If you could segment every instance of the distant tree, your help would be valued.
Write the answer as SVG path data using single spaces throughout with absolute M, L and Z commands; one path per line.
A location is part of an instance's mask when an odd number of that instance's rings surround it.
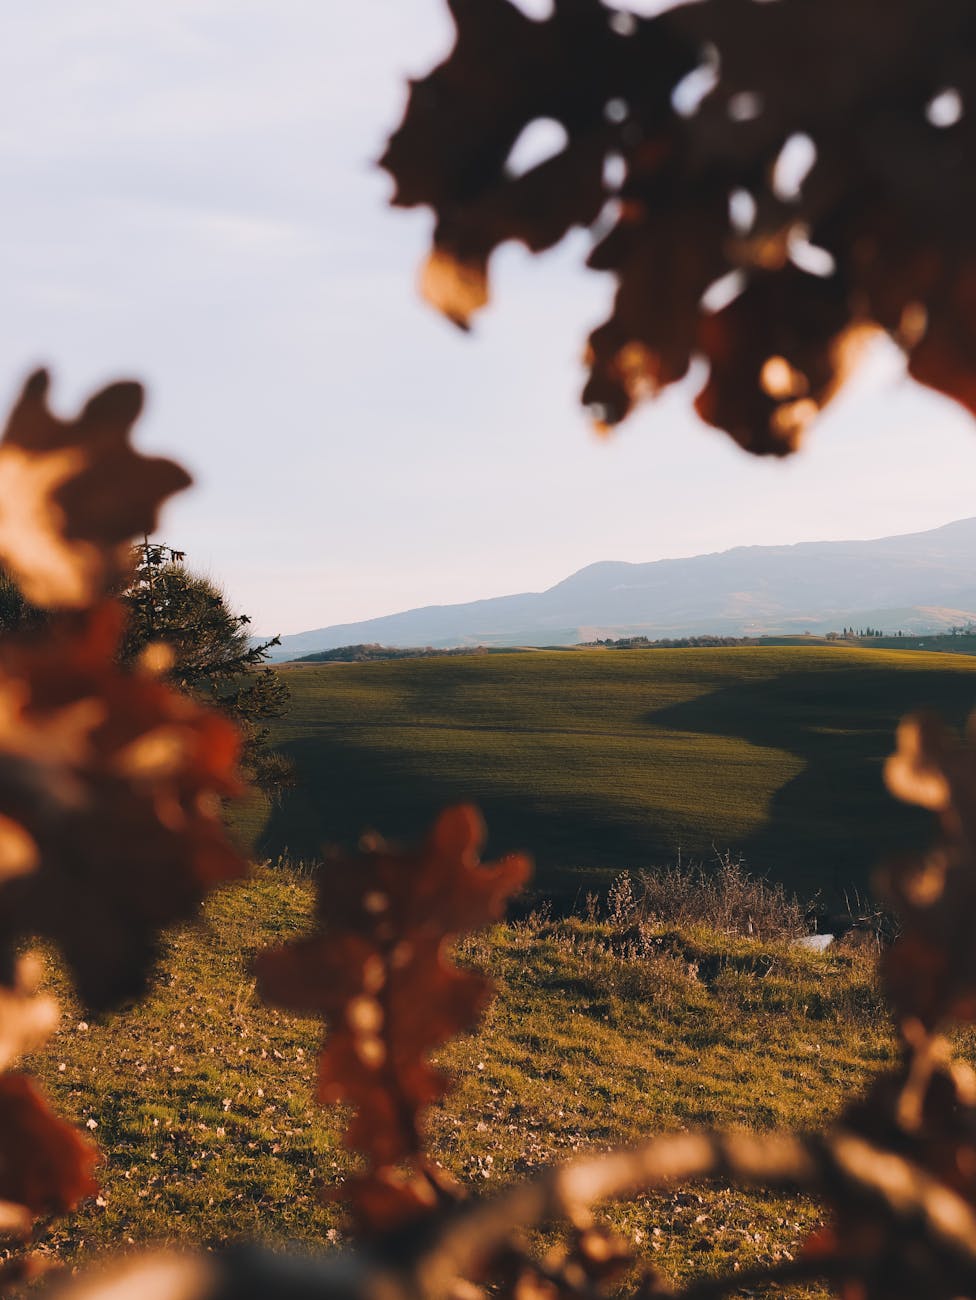
M 243 734 L 242 764 L 246 776 L 273 800 L 295 781 L 290 760 L 270 746 L 270 731 L 263 723 L 284 713 L 291 693 L 279 674 L 266 665 L 269 650 L 280 642 L 278 637 L 255 643 L 248 632 L 250 617 L 229 610 L 223 593 L 210 579 L 194 574 L 184 566 L 185 553 L 147 540 L 138 546 L 134 575 L 122 598 L 130 614 L 122 645 L 123 662 L 132 662 L 152 643 L 166 644 L 174 657 L 167 676 L 176 686 L 208 701 L 233 717 Z

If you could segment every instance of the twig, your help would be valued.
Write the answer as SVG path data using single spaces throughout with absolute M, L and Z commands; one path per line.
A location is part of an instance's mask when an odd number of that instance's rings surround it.
M 552 1168 L 533 1180 L 487 1200 L 465 1202 L 375 1252 L 301 1259 L 251 1249 L 208 1257 L 195 1271 L 185 1262 L 182 1277 L 191 1284 L 171 1290 L 162 1285 L 130 1291 L 160 1300 L 263 1300 L 270 1294 L 290 1300 L 451 1300 L 461 1280 L 478 1280 L 521 1231 L 560 1220 L 585 1229 L 595 1204 L 718 1176 L 743 1186 L 785 1188 L 827 1195 L 832 1201 L 870 1207 L 888 1222 L 901 1240 L 921 1239 L 947 1266 L 959 1293 L 976 1289 L 976 1214 L 966 1201 L 910 1161 L 875 1147 L 856 1135 L 839 1130 L 820 1137 L 689 1133 L 658 1136 L 640 1146 L 590 1157 Z M 801 1269 L 813 1276 L 864 1276 L 872 1260 L 829 1257 L 719 1278 L 706 1278 L 678 1293 L 682 1300 L 704 1300 L 728 1293 L 730 1288 L 776 1281 Z M 90 1277 L 59 1290 L 61 1300 L 105 1300 L 131 1292 L 95 1287 Z M 166 1271 L 158 1258 L 141 1257 L 127 1265 L 130 1287 L 164 1279 Z
M 446 1300 L 454 1278 L 478 1276 L 517 1227 L 536 1227 L 559 1219 L 585 1228 L 593 1207 L 603 1201 L 623 1198 L 681 1183 L 717 1177 L 745 1186 L 789 1188 L 872 1205 L 894 1223 L 921 1236 L 976 1285 L 976 1215 L 966 1201 L 912 1163 L 842 1130 L 820 1136 L 691 1133 L 659 1136 L 642 1145 L 562 1165 L 491 1200 L 465 1202 L 445 1224 L 430 1248 L 416 1259 L 412 1294 L 430 1300 Z

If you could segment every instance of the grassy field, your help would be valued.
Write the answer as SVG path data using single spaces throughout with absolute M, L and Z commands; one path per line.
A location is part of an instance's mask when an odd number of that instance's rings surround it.
M 711 857 L 716 850 L 743 854 L 750 870 L 769 874 L 807 893 L 819 889 L 835 900 L 853 885 L 863 888 L 878 857 L 925 835 L 926 820 L 889 800 L 881 784 L 881 766 L 899 716 L 913 707 L 933 707 L 958 725 L 976 702 L 976 662 L 972 657 L 838 647 L 812 647 L 534 652 L 365 664 L 308 664 L 284 669 L 294 697 L 288 715 L 275 726 L 277 740 L 296 762 L 302 784 L 271 812 L 254 801 L 237 820 L 265 854 L 317 855 L 328 843 L 352 844 L 366 827 L 394 836 L 417 834 L 441 806 L 461 799 L 477 802 L 488 817 L 493 852 L 524 848 L 536 855 L 540 888 L 573 893 L 609 872 L 650 867 L 677 857 Z
M 499 994 L 476 1033 L 453 1044 L 442 1058 L 458 1076 L 457 1090 L 431 1114 L 431 1152 L 460 1179 L 488 1191 L 556 1159 L 669 1129 L 715 1124 L 756 1130 L 823 1125 L 894 1053 L 867 954 L 819 954 L 692 925 L 652 927 L 641 935 L 604 914 L 594 917 L 509 923 L 464 942 L 461 958 L 493 972 Z M 210 900 L 204 931 L 184 930 L 169 938 L 153 993 L 145 1003 L 113 1019 L 94 1020 L 73 1004 L 55 967 L 51 975 L 68 1005 L 62 1028 L 31 1064 L 61 1113 L 89 1129 L 104 1152 L 101 1196 L 50 1231 L 41 1249 L 65 1262 L 78 1263 L 108 1247 L 189 1240 L 217 1245 L 242 1237 L 326 1249 L 345 1240 L 341 1209 L 320 1203 L 319 1184 L 336 1184 L 351 1166 L 340 1142 L 342 1116 L 311 1101 L 319 1024 L 270 1011 L 256 1002 L 248 965 L 253 952 L 307 927 L 312 895 L 309 882 L 287 871 L 264 870 Z M 673 1275 L 782 1258 L 819 1222 L 817 1206 L 790 1196 L 734 1193 L 708 1186 L 642 1199 L 608 1213 L 616 1227 Z
M 871 645 L 880 649 L 923 650 L 932 653 L 942 653 L 972 655 L 976 654 L 976 633 L 960 633 L 955 635 L 943 634 L 895 637 L 872 638 Z

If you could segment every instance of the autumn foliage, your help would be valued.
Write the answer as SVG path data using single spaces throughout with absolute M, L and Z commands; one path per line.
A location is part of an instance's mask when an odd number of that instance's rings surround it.
M 611 273 L 617 285 L 611 315 L 589 335 L 584 400 L 602 426 L 619 423 L 639 400 L 686 376 L 694 355 L 709 361 L 708 377 L 695 403 L 699 414 L 752 452 L 782 455 L 796 449 L 802 432 L 843 382 L 864 331 L 884 330 L 906 351 L 912 376 L 976 410 L 971 358 L 976 329 L 976 266 L 971 245 L 976 196 L 973 186 L 974 18 L 967 0 L 775 0 L 714 0 L 678 5 L 653 18 L 611 10 L 598 0 L 555 0 L 551 17 L 535 21 L 509 0 L 449 0 L 458 35 L 449 59 L 412 85 L 407 112 L 381 160 L 395 181 L 394 204 L 434 209 L 434 244 L 420 282 L 429 301 L 464 326 L 489 299 L 489 261 L 496 247 L 513 239 L 540 253 L 577 226 L 592 232 L 591 269 Z M 520 173 L 508 164 L 522 131 L 541 118 L 559 123 L 567 142 L 555 155 Z
M 502 916 L 506 901 L 528 881 L 529 861 L 517 855 L 489 867 L 477 862 L 484 831 L 476 810 L 462 806 L 442 813 L 419 852 L 403 854 L 376 843 L 355 859 L 332 861 L 328 879 L 321 879 L 318 911 L 321 933 L 257 958 L 258 988 L 265 1000 L 292 1010 L 323 1015 L 331 1028 L 319 1059 L 318 1096 L 323 1103 L 350 1103 L 356 1111 L 345 1136 L 347 1147 L 365 1156 L 367 1173 L 344 1183 L 343 1191 L 368 1231 L 397 1227 L 435 1205 L 445 1182 L 426 1162 L 422 1126 L 423 1109 L 445 1093 L 449 1081 L 427 1059 L 432 1051 L 473 1026 L 490 995 L 489 982 L 479 973 L 459 969 L 449 958 L 453 939 Z
M 976 26 L 963 0 L 703 1 L 648 19 L 606 9 L 595 0 L 556 0 L 551 18 L 534 22 L 505 0 L 452 0 L 458 44 L 444 65 L 413 85 L 406 115 L 385 156 L 401 205 L 428 203 L 436 213 L 435 247 L 422 281 L 428 297 L 462 324 L 487 300 L 489 255 L 508 238 L 541 251 L 577 224 L 595 230 L 592 266 L 614 272 L 618 290 L 611 318 L 591 335 L 586 399 L 608 424 L 623 418 L 638 397 L 680 379 L 697 353 L 710 363 L 698 410 L 752 451 L 785 453 L 842 380 L 848 343 L 864 326 L 885 328 L 907 352 L 911 372 L 976 411 L 970 123 L 932 105 L 951 90 L 965 106 L 976 66 Z M 901 1060 L 825 1134 L 659 1134 L 637 1149 L 585 1157 L 489 1198 L 463 1197 L 425 1159 L 423 1112 L 447 1087 L 430 1054 L 473 1023 L 490 993 L 483 977 L 451 961 L 456 937 L 497 917 L 528 876 L 524 857 L 481 866 L 482 823 L 471 808 L 447 810 L 415 851 L 374 842 L 335 864 L 319 894 L 315 933 L 256 958 L 259 992 L 273 1003 L 325 1019 L 318 1099 L 349 1106 L 348 1146 L 361 1156 L 360 1173 L 344 1186 L 365 1243 L 357 1254 L 293 1266 L 258 1256 L 135 1257 L 114 1278 L 64 1282 L 64 1294 L 246 1297 L 261 1294 L 473 1300 L 487 1289 L 522 1300 L 600 1297 L 630 1274 L 636 1295 L 677 1295 L 593 1221 L 599 1201 L 704 1177 L 811 1191 L 823 1200 L 829 1222 L 794 1262 L 692 1283 L 684 1295 L 720 1295 L 775 1282 L 824 1277 L 848 1300 L 976 1295 L 976 1075 L 952 1056 L 951 1026 L 976 1019 L 976 740 L 953 736 L 931 718 L 908 718 L 885 774 L 892 793 L 933 812 L 939 833 L 930 852 L 887 865 L 878 886 L 900 915 L 902 931 L 883 959 L 883 979 L 901 1042 Z M 237 735 L 228 721 L 174 690 L 162 677 L 168 657 L 153 645 L 129 668 L 118 662 L 123 613 L 110 595 L 124 585 L 133 539 L 153 528 L 160 503 L 190 480 L 176 464 L 139 455 L 128 441 L 143 398 L 134 383 L 106 388 L 71 422 L 51 415 L 42 372 L 29 379 L 0 443 L 0 561 L 49 620 L 0 648 L 0 1231 L 24 1249 L 0 1281 L 28 1275 L 30 1230 L 37 1217 L 67 1212 L 96 1188 L 97 1155 L 14 1067 L 52 1031 L 58 1014 L 23 946 L 38 937 L 58 945 L 88 1005 L 111 1008 L 144 990 L 161 930 L 194 916 L 206 892 L 247 870 L 223 831 L 220 802 L 239 791 Z M 554 117 L 566 130 L 566 148 L 520 177 L 506 167 L 515 139 L 536 117 Z M 808 134 L 817 154 L 807 176 L 789 186 L 777 170 L 787 142 Z M 556 1221 L 566 1226 L 564 1248 L 539 1259 L 527 1231 Z M 716 306 L 709 289 L 734 272 L 739 296 Z
M 32 602 L 53 612 L 44 627 L 0 646 L 0 1063 L 7 1070 L 55 1028 L 58 1008 L 36 988 L 36 965 L 18 954 L 25 940 L 43 937 L 55 940 L 74 973 L 80 994 L 92 1008 L 108 1007 L 144 989 L 159 932 L 174 921 L 192 918 L 208 888 L 242 873 L 245 865 L 225 838 L 219 800 L 237 792 L 237 733 L 231 725 L 155 679 L 151 656 L 129 673 L 116 664 L 123 610 L 105 595 L 126 574 L 133 533 L 153 527 L 161 500 L 190 481 L 175 463 L 139 456 L 127 441 L 142 400 L 139 385 L 117 384 L 92 398 L 77 422 L 61 422 L 46 410 L 47 376 L 40 372 L 29 380 L 0 442 L 0 557 Z M 29 1079 L 10 1072 L 0 1079 L 0 1199 L 7 1203 L 4 1225 L 25 1228 L 36 1215 L 65 1212 L 97 1189 L 92 1174 L 97 1155 L 88 1142 L 53 1115 Z
M 188 473 L 171 461 L 139 455 L 130 445 L 129 436 L 143 405 L 143 388 L 137 383 L 115 383 L 93 396 L 75 421 L 63 421 L 51 413 L 47 403 L 49 376 L 42 370 L 30 376 L 8 420 L 0 448 L 0 560 L 18 582 L 26 599 L 41 607 L 87 609 L 129 571 L 132 538 L 153 530 L 162 501 L 191 483 Z

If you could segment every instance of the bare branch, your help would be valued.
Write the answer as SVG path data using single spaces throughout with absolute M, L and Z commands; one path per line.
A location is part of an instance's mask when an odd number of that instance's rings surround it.
M 682 1133 L 655 1137 L 638 1147 L 585 1158 L 552 1169 L 493 1198 L 466 1202 L 405 1238 L 400 1234 L 371 1252 L 303 1259 L 253 1250 L 208 1257 L 208 1270 L 193 1274 L 187 1264 L 180 1277 L 194 1276 L 194 1288 L 153 1290 L 153 1300 L 254 1300 L 273 1294 L 295 1300 L 451 1300 L 461 1279 L 475 1279 L 525 1230 L 559 1220 L 586 1227 L 595 1204 L 716 1176 L 746 1186 L 837 1194 L 872 1207 L 903 1237 L 921 1239 L 965 1288 L 976 1288 L 976 1214 L 966 1201 L 906 1159 L 878 1149 L 854 1134 L 836 1131 L 823 1137 L 802 1138 L 787 1134 Z M 681 1293 L 683 1300 L 704 1300 L 743 1285 L 783 1280 L 783 1265 L 772 1265 L 768 1270 L 701 1280 Z M 790 1276 L 864 1276 L 872 1262 L 863 1258 L 825 1256 L 819 1260 L 798 1261 Z M 124 1290 L 96 1289 L 89 1278 L 57 1289 L 58 1300 L 112 1300 Z M 143 1275 L 162 1278 L 160 1256 L 141 1257 L 124 1267 L 133 1288 Z

